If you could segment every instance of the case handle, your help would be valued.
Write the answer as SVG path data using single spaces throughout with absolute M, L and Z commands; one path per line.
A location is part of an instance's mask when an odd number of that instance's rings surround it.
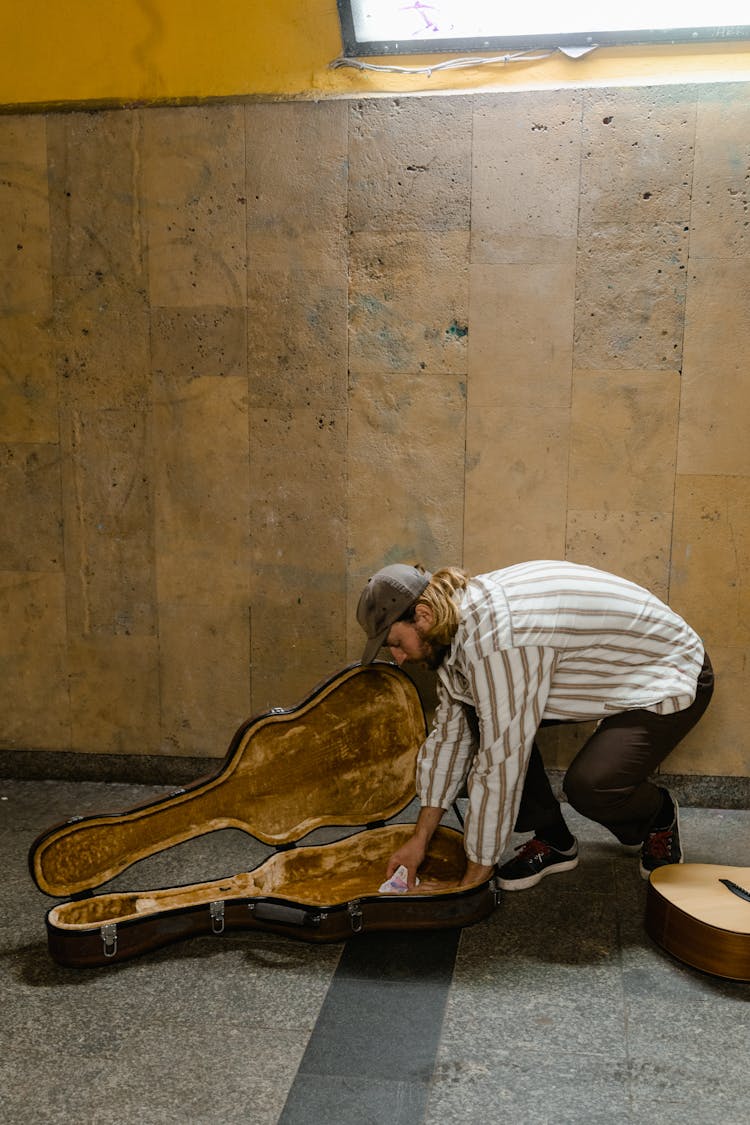
M 324 915 L 320 913 L 314 913 L 303 908 L 293 907 L 271 902 L 248 903 L 248 909 L 258 921 L 263 921 L 301 927 L 306 926 L 318 927 Z

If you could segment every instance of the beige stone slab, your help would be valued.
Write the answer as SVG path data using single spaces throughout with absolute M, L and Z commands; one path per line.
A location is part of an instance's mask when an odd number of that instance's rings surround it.
M 750 477 L 678 476 L 675 509 L 670 588 L 670 602 L 702 636 L 711 651 L 716 646 L 742 648 L 750 645 Z
M 161 727 L 161 752 L 169 754 L 220 757 L 226 753 L 235 730 L 251 713 L 250 686 L 250 635 L 248 606 L 236 600 L 231 603 L 217 597 L 213 605 L 180 603 L 161 605 L 159 612 L 159 636 Z
M 130 754 L 159 754 L 159 675 L 158 642 L 156 636 L 70 636 L 69 653 L 72 742 L 76 752 Z
M 69 621 L 72 633 L 87 638 L 94 636 L 153 636 L 156 631 L 152 488 L 150 474 L 151 450 L 147 416 L 142 412 L 114 409 L 89 412 L 71 412 L 65 415 L 63 450 L 63 494 L 64 532 Z
M 582 98 L 580 90 L 531 91 L 504 97 L 476 96 L 473 122 L 472 239 L 472 263 L 496 264 L 520 262 L 570 263 L 574 256 L 578 217 Z
M 255 636 L 261 625 L 262 599 L 272 596 L 282 601 L 291 596 L 300 598 L 308 588 L 317 593 L 338 591 L 345 566 L 346 518 L 346 413 L 318 410 L 313 406 L 290 411 L 264 408 L 252 409 L 250 417 L 250 548 L 253 600 L 253 628 Z
M 362 632 L 356 621 L 356 606 L 362 588 L 369 575 L 384 565 L 396 562 L 419 564 L 433 570 L 443 565 L 462 565 L 465 435 L 465 385 L 461 378 L 421 374 L 382 374 L 353 376 L 350 398 L 348 480 L 348 580 L 346 617 L 347 659 L 358 660 L 362 652 Z
M 750 652 L 747 647 L 726 646 L 720 642 L 709 646 L 709 653 L 715 675 L 715 691 L 708 709 L 697 725 L 670 755 L 662 767 L 665 771 L 677 773 L 747 777 L 750 772 L 750 749 L 747 738 L 748 725 L 750 721 L 750 694 L 747 689 Z M 740 857 L 739 862 L 746 861 L 746 857 Z
M 680 382 L 678 373 L 667 371 L 616 371 L 574 371 L 573 382 L 568 504 L 572 509 L 621 510 L 661 512 L 671 511 L 673 502 Z
M 666 512 L 620 511 L 590 511 L 568 510 L 566 534 L 566 560 L 592 566 L 617 574 L 641 585 L 666 601 L 669 593 L 669 568 L 671 543 L 672 509 Z
M 420 374 L 374 374 L 353 378 L 350 398 L 348 484 L 349 506 L 349 570 L 353 587 L 358 588 L 375 569 L 392 562 L 418 562 L 431 569 L 444 565 L 461 565 L 464 493 L 465 387 L 461 378 Z M 350 619 L 356 607 L 350 606 Z
M 748 82 L 722 82 L 696 86 L 697 118 L 695 157 L 696 172 L 702 167 L 713 166 L 718 178 L 741 172 L 743 163 L 748 157 L 750 109 Z
M 179 393 L 179 388 L 201 377 L 247 377 L 247 357 L 246 310 L 223 307 L 177 309 L 157 308 L 151 310 L 150 345 L 151 367 L 158 389 L 157 398 Z
M 529 559 L 564 557 L 568 454 L 570 418 L 567 409 L 547 410 L 524 406 L 513 406 L 509 408 L 472 408 L 468 411 L 466 449 L 467 464 L 464 545 L 464 566 L 473 573 L 491 570 Z
M 153 432 L 154 463 L 153 467 L 156 576 L 159 603 L 212 604 L 217 600 L 232 601 L 247 597 L 249 487 L 247 385 L 243 376 L 186 376 L 179 366 L 154 375 Z
M 289 233 L 281 234 L 272 228 L 253 231 L 248 235 L 248 281 L 261 272 L 283 274 L 287 272 L 311 275 L 318 273 L 325 275 L 346 273 L 348 245 L 346 228 L 343 224 L 336 229 L 306 229 L 294 234 Z
M 279 411 L 293 414 L 296 409 L 317 409 L 321 417 L 346 409 L 347 387 L 347 371 L 345 362 L 340 364 L 310 363 L 299 367 L 289 366 L 280 371 L 262 367 L 257 361 L 251 350 L 249 360 L 250 366 L 249 397 L 251 409 L 261 412 L 265 410 Z
M 251 673 L 252 679 L 252 710 L 254 714 L 276 707 L 294 707 L 305 699 L 316 686 L 345 666 L 347 659 L 343 643 L 345 604 L 344 577 L 340 573 L 337 580 L 340 589 L 330 592 L 327 582 L 321 590 L 314 584 L 303 589 L 290 587 L 286 596 L 280 597 L 273 591 L 269 598 L 255 604 L 252 613 Z
M 523 264 L 474 265 L 471 269 L 468 402 L 471 407 L 495 407 L 513 404 L 554 408 L 567 407 L 570 403 L 575 278 L 573 264 Z
M 42 115 L 29 117 L 12 115 L 0 117 L 0 280 L 0 308 L 5 312 L 45 315 L 50 311 L 52 294 L 50 260 L 49 211 L 47 171 L 46 120 Z
M 509 235 L 488 230 L 482 231 L 472 226 L 470 238 L 470 261 L 477 266 L 487 265 L 546 264 L 558 263 L 569 268 L 575 268 L 577 241 L 575 234 L 564 238 L 537 236 L 533 227 L 527 228 L 527 232 Z
M 3 716 L 1 741 L 3 746 L 14 749 L 65 750 L 71 746 L 70 712 L 68 692 L 66 640 L 65 576 L 61 573 L 24 571 L 0 572 L 0 655 L 3 672 L 0 678 L 0 709 Z
M 149 320 L 147 304 L 143 296 L 136 292 L 120 298 L 94 279 L 83 287 L 79 279 L 71 278 L 59 282 L 56 288 L 54 330 L 60 409 L 89 410 L 114 408 L 145 409 L 149 401 L 150 383 L 149 360 Z
M 0 445 L 0 510 L 3 514 L 0 524 L 0 571 L 60 571 L 64 569 L 63 547 L 60 449 L 58 445 L 22 444 Z
M 171 307 L 244 306 L 246 294 L 246 224 L 244 108 L 240 106 L 205 106 L 150 109 L 143 112 L 142 176 L 149 271 L 150 305 Z
M 344 103 L 319 105 L 290 103 L 284 106 L 258 105 L 248 106 L 246 119 L 247 245 L 249 280 L 262 273 L 347 274 L 347 109 Z
M 747 378 L 750 349 L 750 258 L 729 260 L 714 259 L 691 262 L 688 295 L 678 450 L 678 470 L 687 474 L 750 474 L 750 442 L 746 439 L 750 422 L 750 392 Z
M 52 243 L 52 266 L 56 284 L 63 279 L 76 279 L 76 286 L 85 292 L 93 287 L 106 291 L 112 301 L 120 303 L 136 290 L 144 293 L 146 282 L 140 182 L 141 114 L 130 109 L 86 114 L 63 114 L 50 116 L 48 128 L 50 202 L 50 224 Z
M 401 233 L 376 234 L 365 232 L 354 234 L 351 241 L 349 335 L 349 364 L 352 372 L 363 373 L 426 371 L 437 374 L 465 373 L 467 369 L 468 305 L 469 282 L 467 258 L 468 236 L 464 231 L 430 232 L 406 231 Z
M 250 549 L 252 688 L 253 709 L 294 705 L 327 673 L 342 663 L 347 559 L 346 544 L 346 412 L 321 409 L 314 404 L 293 409 L 254 407 L 250 416 Z
M 748 175 L 750 171 L 750 98 L 747 84 L 728 83 L 699 89 L 692 199 L 690 249 L 691 259 L 706 258 L 713 259 L 746 257 L 750 246 Z
M 334 270 L 346 268 L 347 142 L 348 105 L 343 102 L 318 103 L 254 104 L 245 106 L 248 258 L 250 270 Z
M 0 315 L 0 441 L 9 442 L 53 443 L 59 440 L 57 378 L 52 356 L 52 337 L 49 317 L 42 319 L 32 314 Z
M 582 226 L 600 223 L 688 222 L 690 218 L 692 169 L 696 113 L 696 87 L 654 86 L 588 90 L 584 98 L 580 200 L 580 222 Z
M 345 405 L 347 370 L 347 275 L 343 272 L 326 274 L 304 271 L 253 273 L 249 279 L 248 310 L 248 360 L 251 402 L 258 405 L 294 408 L 298 405 L 315 405 L 329 409 L 340 409 Z
M 682 346 L 685 318 L 686 267 L 689 235 L 683 223 L 602 224 L 580 229 L 576 293 L 576 323 L 574 343 L 574 367 L 581 369 L 679 370 L 682 365 Z
M 472 99 L 446 96 L 439 98 L 406 98 L 364 99 L 350 104 L 348 211 L 350 229 L 354 231 L 409 231 L 468 230 L 470 225 L 472 150 Z

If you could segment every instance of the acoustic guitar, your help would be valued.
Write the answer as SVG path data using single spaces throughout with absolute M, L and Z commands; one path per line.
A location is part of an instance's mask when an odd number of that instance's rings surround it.
M 659 868 L 651 874 L 648 887 L 645 926 L 650 937 L 675 957 L 693 967 L 711 974 L 733 980 L 750 981 L 750 867 L 736 867 L 705 864 L 674 864 Z

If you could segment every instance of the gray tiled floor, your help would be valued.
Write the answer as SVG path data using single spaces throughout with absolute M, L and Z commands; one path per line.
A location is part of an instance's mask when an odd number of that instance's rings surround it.
M 724 981 L 690 970 L 653 946 L 642 929 L 646 888 L 637 871 L 637 858 L 626 854 L 603 830 L 567 812 L 569 822 L 582 841 L 581 862 L 574 872 L 547 880 L 529 892 L 506 895 L 500 908 L 486 924 L 463 933 L 447 1009 L 426 1121 L 429 1125 L 510 1120 L 543 1125 L 646 1122 L 650 1125 L 748 1125 L 750 1115 L 750 985 Z M 741 864 L 750 862 L 750 812 L 686 809 L 682 815 L 684 838 L 692 861 Z
M 750 1121 L 750 985 L 725 981 L 690 970 L 653 946 L 643 931 L 645 888 L 637 873 L 637 862 L 596 826 L 568 815 L 583 845 L 579 868 L 527 892 L 506 895 L 492 918 L 462 932 L 439 1037 L 432 1022 L 420 1037 L 419 1017 L 435 1019 L 425 990 L 443 987 L 429 974 L 404 981 L 394 969 L 390 988 L 400 989 L 406 1017 L 399 1026 L 407 1037 L 397 1042 L 372 1034 L 377 996 L 363 959 L 357 972 L 346 972 L 341 946 L 310 946 L 270 936 L 239 935 L 188 942 L 106 970 L 67 970 L 54 965 L 47 955 L 43 917 L 50 902 L 32 885 L 26 866 L 27 847 L 38 832 L 70 814 L 123 809 L 160 792 L 152 788 L 94 783 L 0 781 L 2 1020 L 0 1027 L 3 1122 L 64 1122 L 221 1125 L 277 1125 L 296 1076 L 309 1070 L 309 1125 L 334 1121 L 337 1087 L 349 1105 L 361 1105 L 357 1125 L 402 1122 L 538 1125 L 636 1125 L 748 1125 Z M 221 832 L 152 858 L 120 876 L 113 885 L 147 887 L 203 879 L 256 866 L 268 850 L 239 832 Z M 683 835 L 693 861 L 750 865 L 750 811 L 683 810 Z M 337 1075 L 335 1035 L 348 1035 L 348 1061 Z M 388 1117 L 377 1116 L 378 1092 L 388 1090 Z M 428 1040 L 438 1044 L 433 1068 L 423 1049 Z M 315 1060 L 324 1059 L 330 1073 L 320 1078 Z M 287 1120 L 306 1120 L 298 1104 Z M 388 1087 L 394 1061 L 402 1059 L 397 1076 Z M 409 1080 L 410 1065 L 427 1098 Z M 355 1053 L 360 1073 L 350 1072 Z

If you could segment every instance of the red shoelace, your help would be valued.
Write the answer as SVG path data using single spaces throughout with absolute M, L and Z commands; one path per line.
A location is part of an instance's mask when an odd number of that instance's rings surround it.
M 524 859 L 529 858 L 535 855 L 547 855 L 553 848 L 537 838 L 533 837 L 524 844 L 520 845 L 515 849 L 518 854 L 518 859 Z
M 672 827 L 665 829 L 651 832 L 648 836 L 645 847 L 647 852 L 655 858 L 660 859 L 667 859 L 671 857 L 673 833 Z

